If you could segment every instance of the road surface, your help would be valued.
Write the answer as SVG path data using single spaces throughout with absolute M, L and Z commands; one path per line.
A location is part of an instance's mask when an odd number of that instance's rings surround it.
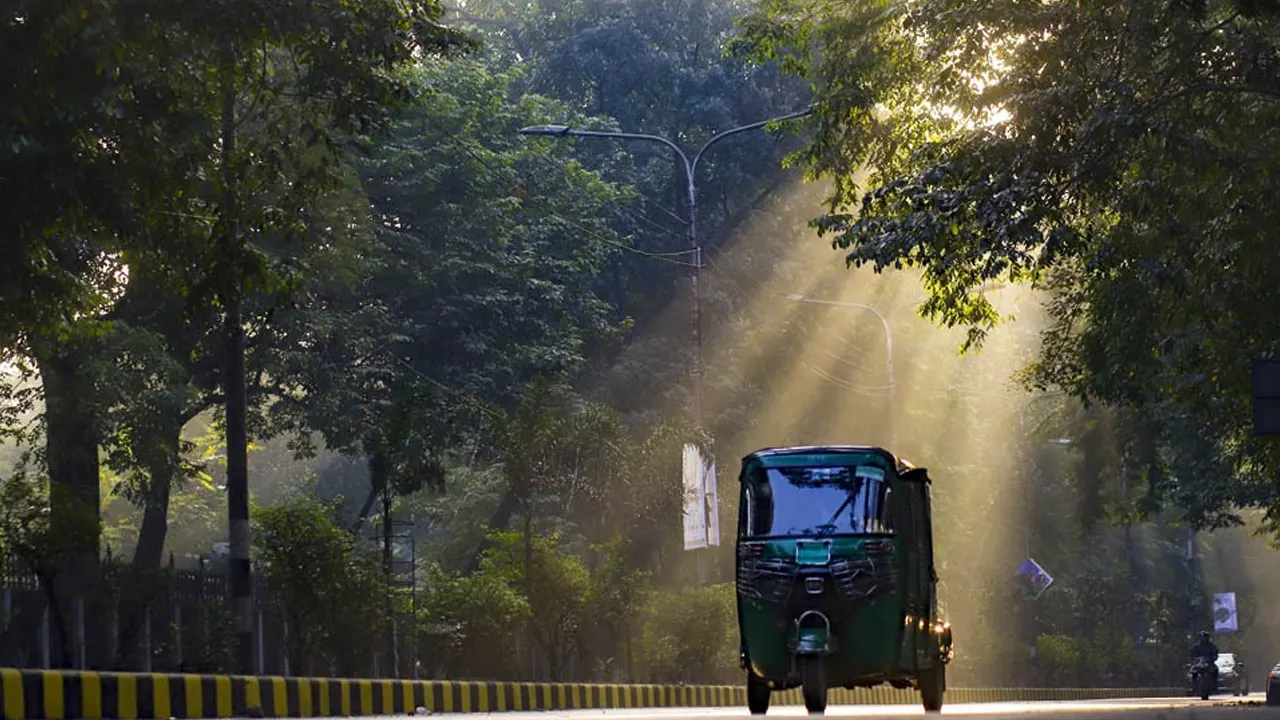
M 942 715 L 963 716 L 972 720 L 1001 719 L 1032 716 L 1038 720 L 1109 720 L 1114 717 L 1123 720 L 1222 720 L 1280 718 L 1280 707 L 1265 707 L 1263 693 L 1255 693 L 1246 698 L 1216 697 L 1207 702 L 1192 698 L 1169 698 L 1050 702 L 954 704 L 944 706 Z M 648 709 L 588 710 L 484 713 L 499 720 L 751 720 L 746 708 L 655 708 Z M 926 715 L 920 706 L 882 705 L 828 706 L 826 718 L 892 718 Z M 770 708 L 767 718 L 800 718 L 808 716 L 800 705 Z M 440 720 L 466 720 L 483 713 L 436 714 L 430 717 Z M 403 720 L 404 716 L 383 716 L 382 720 Z

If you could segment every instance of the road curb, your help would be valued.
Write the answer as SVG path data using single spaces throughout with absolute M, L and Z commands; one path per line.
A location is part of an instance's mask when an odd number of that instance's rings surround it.
M 336 717 L 411 714 L 419 707 L 434 713 L 451 713 L 586 709 L 746 706 L 744 686 L 696 686 L 423 681 L 263 677 L 189 674 L 117 673 L 0 669 L 0 702 L 5 720 L 165 720 L 169 718 L 306 717 Z M 1099 689 L 950 688 L 945 695 L 948 703 L 1058 701 L 1185 696 L 1182 688 Z M 918 704 L 916 691 L 879 687 L 831 690 L 830 705 L 881 704 Z M 798 689 L 777 693 L 775 704 L 801 704 Z

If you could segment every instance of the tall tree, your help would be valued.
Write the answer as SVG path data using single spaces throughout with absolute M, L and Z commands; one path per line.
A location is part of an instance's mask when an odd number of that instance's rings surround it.
M 22 242 L 24 259 L 44 247 L 60 260 L 53 265 L 21 265 L 2 292 L 32 295 L 3 338 L 5 346 L 32 355 L 39 365 L 46 395 L 47 459 L 55 515 L 73 507 L 97 511 L 97 448 L 103 438 L 94 409 L 94 380 L 76 361 L 89 347 L 69 342 L 89 335 L 80 317 L 111 307 L 130 274 L 162 281 L 199 308 L 217 307 L 223 328 L 225 367 L 218 380 L 227 404 L 236 596 L 248 592 L 246 417 L 243 308 L 249 292 L 273 289 L 273 279 L 288 274 L 259 249 L 264 240 L 296 249 L 310 241 L 315 203 L 347 186 L 343 159 L 361 133 L 376 132 L 394 106 L 406 99 L 405 86 L 389 68 L 431 57 L 458 44 L 458 36 L 437 24 L 443 8 L 431 0 L 407 3 L 389 0 L 297 4 L 243 1 L 201 3 L 79 3 L 58 10 L 27 3 L 8 18 L 5 28 L 37 43 L 22 60 L 33 65 L 15 87 L 14 107 L 23 107 L 3 130 L 11 139 L 13 171 L 5 179 L 21 188 L 49 185 L 33 176 L 46 171 L 28 163 L 39 158 L 66 171 L 48 197 L 33 197 L 9 232 Z M 96 556 L 92 542 L 77 553 L 81 560 Z M 191 267 L 210 268 L 203 277 L 190 278 Z M 65 197 L 70 201 L 57 215 L 48 211 Z M 250 628 L 241 617 L 241 640 Z
M 1048 291 L 1052 320 L 1031 384 L 1060 387 L 1080 397 L 1137 408 L 1147 415 L 1162 447 L 1177 452 L 1186 437 L 1204 438 L 1212 462 L 1188 465 L 1171 500 L 1186 505 L 1197 525 L 1230 523 L 1233 505 L 1280 508 L 1273 482 L 1278 449 L 1249 435 L 1248 359 L 1276 352 L 1280 329 L 1267 307 L 1277 299 L 1274 264 L 1255 262 L 1275 245 L 1270 165 L 1278 152 L 1274 132 L 1280 89 L 1273 72 L 1280 32 L 1271 5 L 1224 0 L 1166 3 L 1142 0 L 1028 6 L 1015 0 L 976 4 L 945 0 L 858 2 L 835 6 L 801 0 L 766 0 L 746 24 L 759 58 L 782 59 L 809 78 L 820 96 L 820 134 L 803 155 L 812 172 L 836 180 L 829 211 L 816 225 L 847 251 L 850 262 L 883 268 L 919 266 L 930 294 L 921 310 L 943 323 L 968 327 L 974 344 L 1001 318 L 978 288 L 996 279 L 1036 282 Z M 856 181 L 856 171 L 867 165 L 873 170 L 865 186 Z M 1233 480 L 1219 485 L 1215 464 Z
M 623 192 L 564 158 L 570 148 L 526 143 L 515 132 L 520 126 L 562 113 L 562 106 L 534 95 L 510 99 L 512 77 L 492 73 L 476 62 L 458 61 L 405 74 L 421 95 L 421 103 L 399 117 L 393 131 L 361 164 L 362 181 L 372 205 L 375 245 L 346 268 L 352 282 L 309 285 L 306 301 L 276 317 L 284 342 L 273 374 L 296 379 L 272 410 L 271 420 L 280 426 L 320 431 L 330 448 L 367 457 L 372 483 L 362 516 L 370 512 L 376 493 L 389 489 L 401 495 L 442 482 L 444 453 L 454 445 L 497 425 L 494 419 L 518 405 L 525 389 L 539 376 L 561 376 L 579 371 L 588 356 L 615 335 L 609 306 L 594 292 L 594 281 L 605 261 L 627 245 L 600 216 Z
M 358 134 L 378 131 L 406 96 L 407 88 L 392 69 L 448 49 L 457 39 L 437 23 L 443 7 L 433 0 L 406 3 L 390 0 L 367 0 L 355 6 L 348 2 L 308 3 L 306 8 L 247 0 L 212 8 L 192 30 L 210 52 L 203 73 L 216 79 L 216 142 L 219 179 L 213 199 L 218 220 L 213 229 L 216 276 L 208 289 L 223 311 L 225 420 L 227 429 L 228 497 L 231 546 L 231 596 L 236 607 L 240 664 L 247 673 L 253 665 L 248 509 L 248 400 L 244 365 L 245 337 L 242 317 L 245 294 L 273 276 L 244 233 L 305 244 L 313 216 L 296 211 L 347 187 L 344 158 Z M 257 126 L 251 142 L 241 142 L 240 125 L 249 121 Z M 189 20 L 190 7 L 182 5 L 175 19 Z

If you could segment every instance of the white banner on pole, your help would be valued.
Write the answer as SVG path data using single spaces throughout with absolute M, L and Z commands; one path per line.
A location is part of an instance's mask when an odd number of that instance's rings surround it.
M 705 502 L 706 494 L 704 482 L 704 469 L 700 452 L 694 444 L 686 444 L 683 449 L 682 470 L 684 541 L 684 549 L 689 550 L 707 547 L 707 535 Z
M 1238 622 L 1235 592 L 1215 593 L 1213 601 L 1214 629 L 1218 633 L 1238 632 Z
M 703 462 L 704 474 L 705 506 L 707 514 L 707 543 L 712 546 L 720 546 L 720 532 L 718 494 L 715 462 L 708 460 Z

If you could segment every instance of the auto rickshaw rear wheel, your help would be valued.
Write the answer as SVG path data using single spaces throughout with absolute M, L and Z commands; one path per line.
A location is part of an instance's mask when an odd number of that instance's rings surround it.
M 939 664 L 920 673 L 918 684 L 925 712 L 940 712 L 943 704 L 943 697 L 945 690 L 945 666 Z
M 824 658 L 820 655 L 803 655 L 798 658 L 800 666 L 803 698 L 806 709 L 810 714 L 824 714 L 827 703 L 827 690 Z
M 770 701 L 771 690 L 765 681 L 749 669 L 747 675 L 747 697 L 749 710 L 752 715 L 763 715 L 767 713 Z

